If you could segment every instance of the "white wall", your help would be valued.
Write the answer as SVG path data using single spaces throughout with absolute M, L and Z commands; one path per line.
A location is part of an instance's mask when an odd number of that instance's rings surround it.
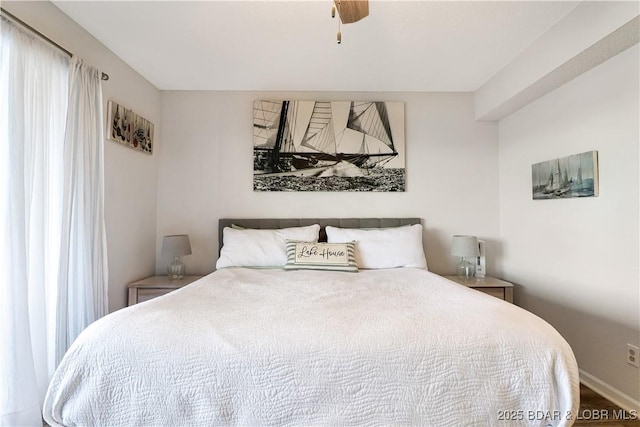
M 160 157 L 158 200 L 158 253 L 156 271 L 163 274 L 168 260 L 160 255 L 161 235 L 185 232 L 190 235 L 193 254 L 183 258 L 189 273 L 207 273 L 213 271 L 217 257 L 217 220 L 223 217 L 421 217 L 426 228 L 425 245 L 430 270 L 443 273 L 453 273 L 453 261 L 448 254 L 451 236 L 456 233 L 475 234 L 487 240 L 489 255 L 493 250 L 498 232 L 497 124 L 474 121 L 473 94 L 415 93 L 362 93 L 193 92 L 171 91 L 162 94 L 163 144 L 159 151 Z M 406 193 L 389 193 L 299 192 L 295 193 L 253 192 L 252 180 L 253 162 L 253 99 L 344 100 L 405 101 L 406 177 Z M 488 270 L 494 270 L 493 259 L 490 254 Z
M 105 215 L 108 251 L 109 273 L 109 306 L 110 312 L 126 306 L 127 283 L 153 274 L 155 263 L 157 168 L 159 155 L 146 155 L 105 139 Z M 155 136 L 156 150 L 160 144 L 160 92 L 104 46 L 49 2 L 3 1 L 1 6 L 17 17 L 110 76 L 110 80 L 102 83 L 105 117 L 107 101 L 112 99 L 156 124 Z
M 640 399 L 640 374 L 638 369 L 625 363 L 626 342 L 638 345 L 640 340 L 639 247 L 639 49 L 636 45 L 499 122 L 500 200 L 500 226 L 503 243 L 501 269 L 505 278 L 518 284 L 515 290 L 516 303 L 542 317 L 556 327 L 572 346 L 585 379 L 604 382 L 611 388 L 607 391 L 621 403 L 638 408 Z M 533 201 L 531 194 L 531 164 L 590 150 L 599 151 L 600 195 L 595 198 Z

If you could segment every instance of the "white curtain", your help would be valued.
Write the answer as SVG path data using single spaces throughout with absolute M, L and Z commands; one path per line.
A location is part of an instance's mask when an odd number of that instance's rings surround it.
M 104 181 L 102 113 L 101 72 L 73 56 L 70 67 L 69 94 L 64 151 L 65 172 L 64 177 L 62 239 L 60 262 L 57 323 L 62 326 L 57 329 L 56 362 L 60 361 L 66 350 L 82 330 L 91 323 L 108 313 L 106 239 L 104 220 Z
M 74 186 L 74 180 L 89 181 L 98 188 L 102 188 L 102 153 L 94 153 L 102 143 L 99 123 L 93 135 L 68 131 L 65 138 L 65 128 L 75 125 L 76 119 L 67 119 L 69 110 L 78 118 L 84 116 L 76 110 L 84 108 L 90 95 L 72 78 L 68 56 L 17 27 L 3 16 L 0 28 L 0 426 L 42 426 L 41 406 L 48 383 L 57 363 L 57 354 L 62 353 L 78 331 L 104 312 L 105 277 L 104 244 L 88 249 L 84 246 L 96 240 L 84 238 L 86 234 L 104 236 L 83 222 L 73 225 L 78 217 L 86 218 L 86 213 L 71 200 L 79 196 L 87 204 L 96 203 L 96 210 L 102 210 L 102 193 L 79 194 Z M 76 274 L 74 269 L 79 268 L 76 253 L 81 251 L 100 252 L 99 267 L 90 267 L 90 276 Z M 68 311 L 68 305 L 59 311 L 59 299 L 63 296 L 68 301 L 73 301 L 74 316 L 65 316 L 73 326 L 59 322 L 60 311 Z M 80 165 L 73 158 L 69 144 L 90 145 L 90 149 L 80 149 L 87 161 Z M 99 294 L 99 309 L 86 309 L 85 305 L 95 305 L 94 296 Z M 91 224 L 102 221 L 102 214 L 95 214 Z M 78 291 L 79 286 L 92 290 Z M 66 334 L 65 342 L 57 339 Z M 91 137 L 101 138 L 97 144 Z M 93 114 L 102 114 L 98 108 Z M 93 176 L 87 177 L 88 168 Z M 84 323 L 77 320 L 76 312 Z M 77 139 L 86 136 L 87 140 Z

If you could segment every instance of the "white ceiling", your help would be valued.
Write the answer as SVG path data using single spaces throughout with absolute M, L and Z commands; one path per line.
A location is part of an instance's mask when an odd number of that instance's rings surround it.
M 550 1 L 416 1 L 370 0 L 370 16 L 359 22 L 342 26 L 343 44 L 336 44 L 338 20 L 330 18 L 331 0 L 303 0 L 219 1 L 53 1 L 55 5 L 115 53 L 160 90 L 385 91 L 475 91 L 576 6 L 578 2 Z

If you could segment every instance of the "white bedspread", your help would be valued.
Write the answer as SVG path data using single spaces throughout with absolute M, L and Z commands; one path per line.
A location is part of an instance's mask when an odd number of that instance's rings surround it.
M 571 425 L 568 415 L 578 411 L 578 371 L 572 351 L 563 338 L 545 321 L 515 306 L 464 287 L 421 269 L 370 270 L 357 273 L 237 269 L 223 269 L 171 294 L 112 313 L 88 327 L 70 348 L 50 384 L 44 407 L 44 419 L 51 425 L 121 426 L 272 425 L 332 425 L 509 426 L 516 425 L 549 426 Z

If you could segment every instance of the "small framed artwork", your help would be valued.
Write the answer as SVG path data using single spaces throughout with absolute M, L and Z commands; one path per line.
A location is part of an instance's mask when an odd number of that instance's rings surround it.
M 537 163 L 532 165 L 532 192 L 534 200 L 571 198 L 580 197 L 597 197 L 599 192 L 598 179 L 598 151 L 591 151 Z
M 153 137 L 154 127 L 153 123 L 133 112 L 133 111 L 122 106 L 113 101 L 108 101 L 107 122 L 107 139 L 111 140 L 136 150 L 151 154 L 153 153 Z

